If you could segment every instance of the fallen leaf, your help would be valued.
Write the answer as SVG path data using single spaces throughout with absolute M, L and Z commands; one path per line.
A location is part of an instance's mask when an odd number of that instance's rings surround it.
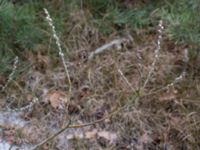
M 57 91 L 50 91 L 47 95 L 49 101 L 52 107 L 56 109 L 63 109 L 65 104 L 68 103 L 69 98 L 68 98 L 67 94 L 63 93 L 65 92 Z
M 92 130 L 94 131 L 89 131 L 85 133 L 85 138 L 88 139 L 95 139 L 97 135 L 97 130 Z
M 174 90 L 173 91 L 162 94 L 162 96 L 158 99 L 161 101 L 169 101 L 175 99 L 176 99 L 177 95 L 176 96 L 177 92 L 178 91 Z
M 97 133 L 98 137 L 104 138 L 105 139 L 111 142 L 115 141 L 117 138 L 117 134 L 115 133 L 110 132 L 106 131 L 101 131 Z

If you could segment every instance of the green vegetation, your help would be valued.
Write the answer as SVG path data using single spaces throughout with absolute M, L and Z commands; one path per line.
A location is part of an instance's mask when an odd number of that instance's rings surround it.
M 17 6 L 7 2 L 1 0 L 0 5 L 0 21 L 1 19 L 0 26 L 0 50 L 1 48 L 0 55 L 0 70 L 1 74 L 6 72 L 13 66 L 11 65 L 10 67 L 10 62 L 12 62 L 14 57 L 17 55 L 21 57 L 24 57 L 24 52 L 27 51 L 32 51 L 34 50 L 34 46 L 42 42 L 44 38 L 44 36 L 40 30 L 38 26 L 37 18 L 35 10 L 33 6 L 29 4 L 25 4 L 21 6 Z
M 167 2 L 165 7 L 163 7 L 161 12 L 163 21 L 164 20 L 166 20 L 167 29 L 167 33 L 169 37 L 175 40 L 184 42 L 188 43 L 187 42 L 200 45 L 199 44 L 200 42 L 200 16 L 199 18 L 200 14 L 199 9 L 200 11 L 200 1 L 198 0 L 190 0 L 192 1 L 180 0 L 182 1 L 177 1 Z
M 47 38 L 41 30 L 48 30 L 44 28 L 44 24 L 41 16 L 42 11 L 42 7 L 46 6 L 55 18 L 56 26 L 61 36 L 65 29 L 65 20 L 67 20 L 69 15 L 72 10 L 80 11 L 83 9 L 90 12 L 91 16 L 87 18 L 89 22 L 93 22 L 102 34 L 109 34 L 122 31 L 126 26 L 134 30 L 138 30 L 143 28 L 154 27 L 157 23 L 159 19 L 165 20 L 166 30 L 169 37 L 175 40 L 198 44 L 200 40 L 200 28 L 199 5 L 199 0 L 185 1 L 187 0 L 175 1 L 160 1 L 133 2 L 129 1 L 125 2 L 118 0 L 87 0 L 83 1 L 79 0 L 71 1 L 73 0 L 66 0 L 63 2 L 56 3 L 55 1 L 47 2 L 24 2 L 13 4 L 4 0 L 1 0 L 0 5 L 0 35 L 1 39 L 0 41 L 1 49 L 8 51 L 22 51 L 26 49 L 34 50 L 34 46 L 40 43 L 47 42 Z

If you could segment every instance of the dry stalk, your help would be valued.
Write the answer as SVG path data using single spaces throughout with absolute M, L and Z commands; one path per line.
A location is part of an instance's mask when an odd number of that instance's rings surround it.
M 136 91 L 129 81 L 128 80 L 120 69 L 118 69 L 119 74 L 121 75 L 124 80 L 131 89 L 134 93 Z
M 14 60 L 14 65 L 13 63 L 12 71 L 9 76 L 8 79 L 8 80 L 4 86 L 2 87 L 2 91 L 6 91 L 4 90 L 8 87 L 9 83 L 13 80 L 13 77 L 16 71 L 18 62 L 19 60 L 17 55 Z
M 187 47 L 185 50 L 184 48 L 184 57 L 183 61 L 185 62 L 185 65 L 181 74 L 175 78 L 172 82 L 161 88 L 157 90 L 150 93 L 149 92 L 150 95 L 155 94 L 168 89 L 169 88 L 173 86 L 177 83 L 181 81 L 186 75 L 186 68 L 189 61 L 188 51 Z
M 38 98 L 36 97 L 34 97 L 32 101 L 33 102 L 31 102 L 27 105 L 23 107 L 15 109 L 11 109 L 7 107 L 9 112 L 21 112 L 26 111 L 30 112 L 33 108 L 34 105 L 39 102 Z
M 144 89 L 149 81 L 153 72 L 155 68 L 156 63 L 158 59 L 160 50 L 161 50 L 161 41 L 163 37 L 163 35 L 162 37 L 164 26 L 163 27 L 163 22 L 164 21 L 160 20 L 159 25 L 159 30 L 158 28 L 159 35 L 157 41 L 157 47 L 154 52 L 154 59 L 151 65 L 151 68 L 146 79 L 144 83 L 143 88 Z
M 46 15 L 46 19 L 48 23 L 51 28 L 53 36 L 54 40 L 55 38 L 56 44 L 57 46 L 59 51 L 59 55 L 62 61 L 65 71 L 66 75 L 67 75 L 69 86 L 69 93 L 71 93 L 72 86 L 70 77 L 67 65 L 65 60 L 63 51 L 61 47 L 61 43 L 59 37 L 57 35 L 54 24 L 53 25 L 53 21 L 52 18 L 51 18 L 49 13 L 47 9 L 45 8 L 44 7 L 44 11 Z
M 189 59 L 188 53 L 188 49 L 186 49 L 188 48 L 184 49 L 184 57 L 183 62 L 184 60 L 185 64 L 184 68 L 182 72 L 179 76 L 174 79 L 174 81 L 167 85 L 166 88 L 173 86 L 175 86 L 173 85 L 180 81 L 185 77 L 186 73 L 186 69 Z

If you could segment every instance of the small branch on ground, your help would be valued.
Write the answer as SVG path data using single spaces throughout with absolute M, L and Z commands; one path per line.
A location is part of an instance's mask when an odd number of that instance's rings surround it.
M 71 123 L 71 120 L 69 120 L 69 121 L 65 127 L 64 127 L 56 133 L 48 138 L 44 140 L 40 143 L 38 144 L 33 148 L 30 150 L 36 150 L 42 146 L 46 143 L 50 141 L 56 137 L 67 129 L 68 129 Z
M 89 60 L 93 59 L 94 56 L 101 53 L 115 45 L 117 48 L 117 49 L 121 49 L 121 44 L 126 41 L 128 40 L 124 38 L 121 39 L 119 39 L 111 41 L 111 42 L 104 45 L 98 48 L 93 52 L 89 55 Z

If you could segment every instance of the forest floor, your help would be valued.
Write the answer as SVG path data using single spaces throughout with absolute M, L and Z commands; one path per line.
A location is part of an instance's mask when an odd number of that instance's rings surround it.
M 107 37 L 101 36 L 95 28 L 86 25 L 82 28 L 76 25 L 69 34 L 70 41 L 66 45 L 68 46 L 66 63 L 68 68 L 70 79 L 68 79 L 62 60 L 58 55 L 55 59 L 45 51 L 48 47 L 42 45 L 38 45 L 37 52 L 28 52 L 24 53 L 24 58 L 29 61 L 31 65 L 19 76 L 9 84 L 5 91 L 1 92 L 0 103 L 0 142 L 0 150 L 13 149 L 33 149 L 41 142 L 56 133 L 70 122 L 70 125 L 61 133 L 51 140 L 42 145 L 37 149 L 46 150 L 112 150 L 138 150 L 163 149 L 167 150 L 188 149 L 197 149 L 200 147 L 199 138 L 200 128 L 199 124 L 200 118 L 199 112 L 200 106 L 199 96 L 200 90 L 199 67 L 200 59 L 195 57 L 188 51 L 190 47 L 187 45 L 174 43 L 164 36 L 161 40 L 161 47 L 157 58 L 155 53 L 158 48 L 157 42 L 159 35 L 156 28 L 154 29 L 142 30 L 137 33 L 132 33 L 127 30 L 125 35 L 121 37 L 114 34 Z M 113 44 L 100 54 L 91 55 L 98 48 L 109 43 Z M 6 82 L 7 78 L 0 76 L 0 81 L 3 86 Z M 111 41 L 123 39 L 120 43 L 114 45 Z M 152 64 L 155 60 L 155 64 L 152 71 Z M 54 42 L 52 38 L 50 42 Z
M 69 93 L 69 87 L 68 80 L 61 62 L 57 62 L 57 64 L 51 64 L 51 59 L 48 54 L 42 53 L 42 46 L 37 53 L 28 53 L 27 56 L 32 65 L 28 72 L 17 79 L 12 84 L 5 93 L 12 93 L 6 96 L 4 92 L 1 97 L 1 106 L 2 112 L 0 117 L 1 129 L 1 140 L 4 146 L 14 146 L 10 149 L 34 149 L 34 146 L 54 134 L 67 124 L 71 120 L 70 126 L 63 132 L 50 141 L 41 146 L 40 149 L 48 150 L 89 149 L 128 149 L 189 149 L 193 146 L 198 146 L 198 137 L 199 119 L 198 108 L 199 110 L 199 102 L 195 97 L 198 93 L 199 89 L 198 80 L 194 81 L 191 79 L 188 68 L 194 67 L 190 60 L 185 61 L 187 56 L 187 47 L 173 43 L 164 37 L 161 46 L 158 59 L 153 72 L 147 84 L 143 86 L 151 69 L 151 65 L 155 58 L 156 43 L 158 35 L 156 33 L 144 36 L 146 31 L 142 31 L 136 38 L 129 35 L 127 39 L 117 46 L 114 44 L 104 52 L 95 56 L 89 60 L 88 56 L 94 51 L 91 47 L 87 47 L 71 52 L 70 57 L 70 61 L 67 63 L 71 82 L 72 89 Z M 98 35 L 94 32 L 91 39 L 96 39 L 93 47 L 97 48 L 112 41 L 115 37 L 105 40 L 98 39 Z M 9 106 L 9 109 L 18 109 L 5 112 Z

